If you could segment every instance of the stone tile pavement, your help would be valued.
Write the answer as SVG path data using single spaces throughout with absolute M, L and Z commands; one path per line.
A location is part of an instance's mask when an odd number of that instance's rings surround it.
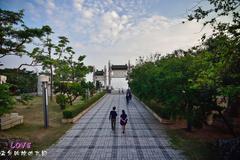
M 162 125 L 142 106 L 143 105 L 134 98 L 127 107 L 125 100 L 125 95 L 121 94 L 109 94 L 99 102 L 76 123 L 58 142 L 47 150 L 48 153 L 46 157 L 37 159 L 55 160 L 53 159 L 60 160 L 108 160 L 112 159 L 123 160 L 145 160 L 143 159 L 152 160 L 174 160 L 185 159 L 181 151 L 173 149 L 170 145 L 169 140 Z M 112 132 L 110 122 L 108 118 L 113 105 L 117 107 L 117 113 L 118 113 L 116 130 Z M 128 116 L 128 122 L 126 126 L 126 133 L 123 134 L 118 120 L 123 108 Z

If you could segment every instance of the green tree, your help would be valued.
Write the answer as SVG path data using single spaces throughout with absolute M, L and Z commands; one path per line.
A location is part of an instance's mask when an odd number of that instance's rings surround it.
M 221 75 L 218 74 L 222 70 L 223 66 L 220 59 L 216 58 L 215 55 L 207 50 L 211 50 L 206 46 L 205 48 L 196 52 L 190 51 L 186 52 L 181 50 L 178 50 L 173 53 L 150 61 L 142 59 L 138 60 L 139 64 L 134 68 L 130 74 L 130 80 L 129 84 L 134 93 L 139 97 L 145 101 L 153 100 L 162 104 L 161 108 L 162 116 L 170 118 L 183 117 L 187 120 L 187 127 L 190 132 L 192 126 L 197 127 L 201 127 L 206 118 L 206 114 L 214 110 L 219 112 L 227 125 L 229 125 L 225 117 L 220 113 L 224 109 L 217 105 L 216 100 L 219 95 L 218 89 L 222 87 Z M 229 128 L 231 132 L 233 130 Z
M 212 111 L 217 111 L 234 136 L 234 131 L 227 119 L 222 113 L 225 108 L 220 107 L 217 103 L 217 96 L 224 96 L 228 97 L 230 106 L 236 105 L 240 94 L 240 70 L 239 66 L 240 62 L 239 29 L 239 10 L 240 2 L 237 0 L 229 0 L 225 1 L 219 0 L 207 0 L 212 4 L 212 8 L 205 10 L 200 7 L 198 8 L 188 17 L 190 21 L 195 20 L 205 20 L 204 25 L 210 24 L 214 29 L 214 34 L 207 38 L 203 35 L 202 44 L 187 51 L 177 50 L 166 56 L 151 56 L 148 59 L 140 58 L 137 65 L 130 74 L 130 80 L 129 84 L 135 94 L 139 97 L 146 101 L 154 100 L 162 104 L 161 108 L 161 112 L 166 112 L 168 118 L 180 116 L 185 118 L 188 123 L 188 129 L 191 130 L 191 126 L 197 127 L 201 127 L 206 117 L 206 115 Z M 232 20 L 224 22 L 218 19 L 223 16 L 229 16 Z
M 102 86 L 101 82 L 97 80 L 96 83 L 96 90 L 100 90 L 102 87 Z
M 32 62 L 29 64 L 22 64 L 19 66 L 19 70 L 22 66 L 28 65 L 26 66 L 34 66 L 38 65 L 43 67 L 41 68 L 45 71 L 49 72 L 50 76 L 50 98 L 52 101 L 53 97 L 53 78 L 54 66 L 54 62 L 59 58 L 55 52 L 53 54 L 53 48 L 54 50 L 55 46 L 52 42 L 51 35 L 53 33 L 52 29 L 48 26 L 45 26 L 45 34 L 40 39 L 39 37 L 40 41 L 37 48 L 36 46 L 32 51 L 33 52 L 28 53 L 28 57 L 29 55 L 31 59 L 32 57 Z
M 26 44 L 28 44 L 32 42 L 34 38 L 39 38 L 43 36 L 45 34 L 46 26 L 44 26 L 41 28 L 30 28 L 25 25 L 23 19 L 23 9 L 18 12 L 16 12 L 5 10 L 0 9 L 0 58 L 11 55 L 20 56 L 27 54 L 28 54 L 28 50 L 26 48 Z
M 206 39 L 205 34 L 203 37 L 203 44 L 208 52 L 207 56 L 209 64 L 207 68 L 200 72 L 200 76 L 198 76 L 196 84 L 200 86 L 204 84 L 213 90 L 215 95 L 211 95 L 214 97 L 217 95 L 222 95 L 228 97 L 229 101 L 229 108 L 237 111 L 237 101 L 239 101 L 240 89 L 240 68 L 239 70 L 240 58 L 239 54 L 240 52 L 240 15 L 239 11 L 240 7 L 240 0 L 229 0 L 225 1 L 219 0 L 208 0 L 212 6 L 209 10 L 202 7 L 197 8 L 192 14 L 188 16 L 188 20 L 192 21 L 193 20 L 204 20 L 204 25 L 210 24 L 213 28 L 214 33 L 211 37 Z M 223 118 L 228 127 L 232 132 L 234 134 L 233 130 L 226 120 L 224 116 L 222 115 Z M 228 21 L 221 20 L 222 17 L 228 18 Z M 213 104 L 216 105 L 216 103 Z
M 28 71 L 25 69 L 21 70 L 15 69 L 0 69 L 0 75 L 4 75 L 7 76 L 7 83 L 11 84 L 11 85 L 10 89 L 12 94 L 16 94 L 29 93 L 36 92 L 37 90 L 37 74 L 32 71 Z
M 80 96 L 83 98 L 85 98 L 86 94 L 87 86 L 86 82 L 83 80 L 80 82 L 55 82 L 54 84 L 56 93 L 60 93 L 61 97 L 60 99 L 67 99 L 65 100 L 68 104 L 72 105 L 75 100 Z M 64 97 L 66 98 L 63 98 Z
M 96 88 L 93 83 L 94 82 L 87 82 L 87 89 L 89 89 L 90 93 L 90 95 L 93 95 L 95 93 L 96 89 Z
M 69 40 L 65 37 L 59 37 L 59 41 L 57 45 L 55 47 L 56 54 L 59 55 L 59 59 L 56 60 L 54 64 L 55 69 L 54 72 L 55 72 L 54 79 L 55 92 L 60 94 L 66 96 L 67 102 L 68 104 L 72 105 L 75 100 L 80 96 L 84 98 L 85 98 L 87 89 L 91 86 L 85 82 L 85 78 L 86 74 L 90 72 L 92 68 L 93 67 L 85 66 L 83 62 L 85 56 L 79 56 L 77 60 L 75 60 L 75 56 L 74 58 L 75 52 L 74 53 L 73 48 L 68 45 L 69 44 Z
M 211 7 L 210 8 L 198 7 L 198 8 L 194 10 L 192 14 L 188 15 L 188 20 L 190 21 L 197 20 L 197 22 L 201 20 L 204 20 L 204 25 L 205 27 L 208 23 L 209 24 L 213 27 L 215 33 L 214 35 L 216 36 L 220 34 L 227 34 L 231 37 L 239 40 L 240 36 L 240 32 L 239 28 L 240 22 L 240 12 L 239 14 L 240 6 L 240 1 L 238 0 L 208 0 L 208 3 L 209 1 Z M 221 18 L 224 17 L 229 19 L 225 21 L 224 22 Z
M 65 107 L 67 103 L 67 99 L 65 95 L 61 93 L 60 95 L 59 93 L 56 97 L 56 103 L 59 104 L 62 110 L 66 108 Z
M 51 33 L 53 33 L 50 27 L 48 26 L 44 26 L 41 28 L 30 28 L 25 25 L 23 19 L 24 14 L 22 9 L 18 12 L 9 11 L 0 9 L 0 22 L 1 26 L 0 27 L 1 34 L 0 41 L 0 58 L 10 55 L 20 56 L 24 55 L 28 55 L 33 60 L 29 63 L 27 63 L 21 64 L 18 68 L 19 71 L 24 66 L 42 66 L 47 67 L 50 69 L 51 81 L 50 86 L 51 96 L 51 100 L 52 98 L 52 82 L 53 72 L 51 56 L 51 49 L 53 46 L 49 37 Z M 42 41 L 42 50 L 38 47 L 34 48 L 31 52 L 26 48 L 26 44 L 29 44 L 33 42 L 34 38 L 37 38 Z M 45 52 L 44 48 L 47 48 L 47 55 L 44 55 Z
M 10 94 L 9 89 L 10 85 L 8 84 L 0 84 L 0 115 L 1 117 L 4 113 L 8 113 L 10 109 L 11 111 L 12 107 L 12 106 L 14 103 L 13 97 Z
M 56 48 L 56 53 L 60 56 L 62 56 L 62 58 L 58 59 L 55 64 L 55 75 L 56 79 L 63 81 L 68 81 L 77 82 L 82 80 L 85 76 L 88 73 L 92 70 L 90 66 L 85 66 L 83 62 L 83 61 L 86 56 L 84 55 L 80 55 L 76 61 L 74 55 L 75 57 L 75 52 L 74 52 L 72 47 L 68 46 L 69 40 L 65 37 L 59 37 L 59 41 L 55 48 Z

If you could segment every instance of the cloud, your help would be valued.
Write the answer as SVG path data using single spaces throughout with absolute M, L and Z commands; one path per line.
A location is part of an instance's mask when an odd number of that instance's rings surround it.
M 47 2 L 46 9 L 48 14 L 52 15 L 54 10 L 56 7 L 54 1 L 55 0 L 47 0 Z
M 94 11 L 94 9 L 89 7 L 86 7 L 86 5 L 84 5 L 84 0 L 74 0 L 73 5 L 78 12 L 82 14 L 81 15 L 83 18 L 90 19 L 94 16 L 94 14 L 97 10 Z
M 200 39 L 203 33 L 211 34 L 211 28 L 207 27 L 201 31 L 202 27 L 202 23 L 191 22 L 187 22 L 184 24 L 181 23 L 183 19 L 170 19 L 163 16 L 158 16 L 154 15 L 150 17 L 144 19 L 136 24 L 129 24 L 127 20 L 124 22 L 127 24 L 124 29 L 116 29 L 114 26 L 120 22 L 122 22 L 122 17 L 118 15 L 113 12 L 111 12 L 106 15 L 106 24 L 105 29 L 108 34 L 104 34 L 105 32 L 101 31 L 100 35 L 104 37 L 97 37 L 96 39 L 99 43 L 90 45 L 85 47 L 86 53 L 88 53 L 88 63 L 94 63 L 101 68 L 103 64 L 107 64 L 107 60 L 111 60 L 116 64 L 122 64 L 126 63 L 129 59 L 133 62 L 135 62 L 135 59 L 140 56 L 147 56 L 153 53 L 160 53 L 164 55 L 173 51 L 177 49 L 187 49 L 191 47 L 200 43 L 199 39 Z M 109 36 L 112 37 L 110 40 L 115 40 L 113 44 L 109 45 L 103 45 L 105 42 L 100 40 L 108 40 Z M 109 28 L 113 28 L 120 32 L 115 36 Z M 94 57 L 96 56 L 96 52 L 98 56 L 98 61 L 95 61 Z M 128 28 L 127 25 L 131 25 Z
M 79 11 L 81 11 L 83 6 L 84 0 L 74 0 L 74 4 L 73 2 L 75 8 Z
M 186 49 L 198 43 L 201 36 L 204 32 L 210 33 L 211 28 L 207 27 L 201 33 L 202 24 L 193 22 L 181 23 L 183 19 L 166 17 L 158 13 L 152 12 L 145 12 L 148 4 L 141 0 L 135 1 L 130 1 L 126 0 L 116 1 L 107 0 L 103 1 L 99 0 L 92 1 L 86 0 L 72 0 L 70 6 L 68 1 L 62 1 L 62 3 L 52 0 L 48 1 L 44 0 L 35 0 L 36 3 L 28 2 L 29 14 L 33 17 L 41 15 L 38 19 L 38 23 L 43 21 L 43 25 L 47 24 L 52 27 L 56 37 L 64 35 L 68 37 L 77 54 L 84 53 L 87 55 L 86 62 L 90 65 L 94 64 L 98 67 L 103 67 L 109 59 L 116 63 L 126 63 L 128 59 L 134 60 L 139 56 L 145 56 L 155 52 L 167 53 L 180 48 Z
M 73 45 L 74 49 L 81 50 L 86 47 L 81 43 L 79 42 L 75 42 Z
M 93 43 L 100 43 L 98 44 L 104 43 L 102 44 L 108 43 L 112 44 L 113 43 L 117 40 L 122 31 L 126 28 L 126 26 L 128 23 L 128 16 L 124 15 L 119 15 L 115 10 L 104 13 L 101 17 L 101 21 L 99 27 L 100 28 L 97 28 L 95 33 L 92 34 L 92 39 L 91 39 Z
M 31 20 L 35 21 L 36 22 L 40 17 L 41 19 L 41 16 L 37 11 L 35 6 L 31 3 L 26 3 L 27 12 L 29 12 L 31 16 Z
M 83 12 L 83 16 L 88 19 L 91 19 L 93 16 L 94 15 L 92 10 L 88 9 L 85 9 Z
M 108 3 L 112 4 L 114 2 L 111 0 L 107 0 Z
M 95 31 L 90 33 L 89 37 L 92 44 L 92 46 L 97 45 L 105 47 L 104 50 L 105 50 L 111 46 L 116 49 L 128 48 L 128 50 L 132 50 L 132 54 L 136 53 L 145 52 L 149 53 L 154 51 L 169 52 L 174 49 L 183 48 L 188 48 L 197 43 L 204 31 L 210 34 L 211 29 L 207 26 L 203 32 L 200 32 L 202 27 L 202 23 L 189 22 L 182 24 L 183 19 L 172 19 L 162 16 L 158 15 L 154 15 L 147 17 L 141 19 L 136 22 L 133 21 L 134 18 L 129 15 L 121 15 L 113 10 L 108 12 L 107 12 L 102 15 L 100 24 L 97 26 L 95 26 Z M 141 50 L 138 48 L 142 48 Z M 126 56 L 130 54 L 128 53 Z
M 54 12 L 57 8 L 57 7 L 54 0 L 35 0 L 35 1 L 37 5 L 35 6 L 33 6 L 33 3 L 29 2 L 26 3 L 27 10 L 28 9 L 30 9 L 30 12 L 33 13 L 33 14 L 38 12 L 39 15 L 43 13 L 43 10 L 47 12 L 46 13 L 50 16 L 52 16 Z M 35 11 L 33 9 L 34 7 Z

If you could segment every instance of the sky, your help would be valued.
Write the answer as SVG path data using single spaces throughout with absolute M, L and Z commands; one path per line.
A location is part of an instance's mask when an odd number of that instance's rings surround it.
M 201 34 L 211 32 L 211 28 L 208 27 L 202 28 L 202 23 L 190 22 L 182 23 L 197 5 L 204 6 L 208 5 L 206 1 L 200 0 L 0 0 L 0 8 L 15 11 L 24 9 L 24 21 L 27 26 L 32 27 L 40 27 L 44 25 L 49 25 L 54 31 L 53 39 L 56 40 L 58 36 L 64 36 L 68 37 L 77 55 L 86 55 L 85 64 L 92 65 L 101 70 L 110 60 L 112 64 L 126 64 L 129 59 L 133 65 L 139 56 L 148 56 L 155 53 L 160 53 L 164 55 L 178 49 L 187 49 L 200 43 Z M 9 56 L 1 59 L 1 63 L 3 63 L 5 68 L 12 68 L 31 60 L 27 57 L 18 58 L 20 57 Z M 116 87 L 126 86 L 126 81 L 122 79 L 120 80 L 113 80 L 113 84 Z M 87 77 L 90 79 L 91 75 Z M 40 70 L 35 68 L 36 71 Z

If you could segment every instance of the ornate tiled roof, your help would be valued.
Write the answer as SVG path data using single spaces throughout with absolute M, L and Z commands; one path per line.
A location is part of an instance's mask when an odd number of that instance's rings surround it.
M 128 68 L 127 64 L 125 65 L 112 65 L 111 68 L 113 70 L 127 70 Z
M 104 75 L 104 71 L 102 70 L 96 70 L 94 74 L 94 75 L 99 76 L 103 76 Z

